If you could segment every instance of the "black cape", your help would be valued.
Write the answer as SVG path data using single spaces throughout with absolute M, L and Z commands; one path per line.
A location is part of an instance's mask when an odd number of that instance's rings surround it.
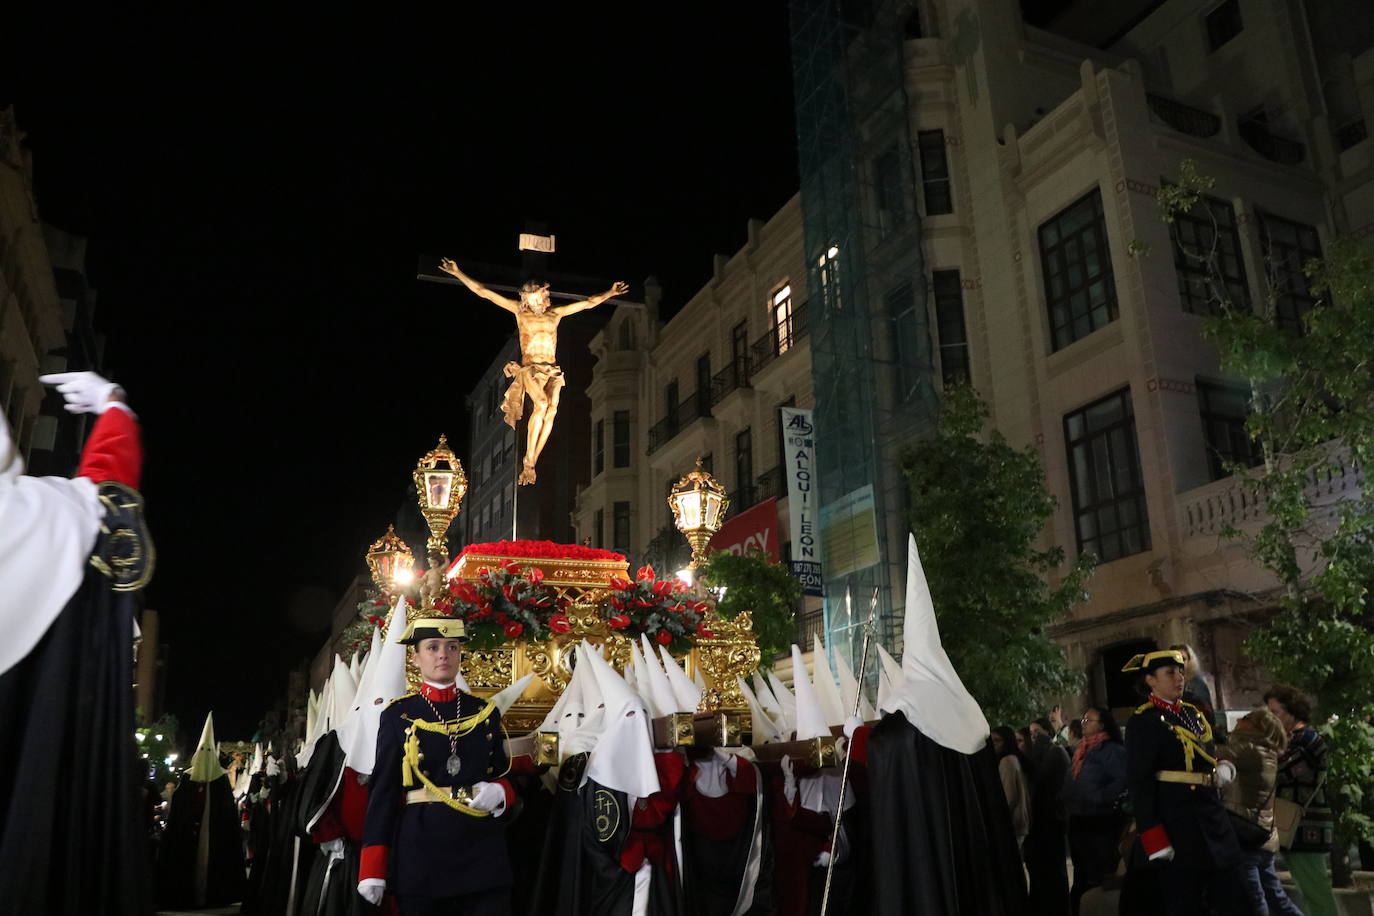
M 15 913 L 66 914 L 70 913 L 145 914 L 153 909 L 143 793 L 147 775 L 133 739 L 132 646 L 134 603 L 128 593 L 113 593 L 106 578 L 90 568 L 77 591 L 32 652 L 0 678 L 0 842 L 0 907 Z
M 562 916 L 630 916 L 634 894 L 634 876 L 624 870 L 619 860 L 629 834 L 632 815 L 625 794 L 605 787 L 591 780 L 579 787 L 588 756 L 584 753 L 568 758 L 560 767 L 557 792 L 540 859 L 540 869 L 531 898 L 529 913 Z
M 867 752 L 872 804 L 870 814 L 872 849 L 882 852 L 872 858 L 874 913 L 884 916 L 919 913 L 923 916 L 1022 916 L 1025 905 L 1025 879 L 1010 817 L 990 748 L 969 756 L 940 746 L 919 731 L 900 712 L 886 715 L 868 738 Z
M 158 865 L 158 899 L 161 906 L 169 908 L 222 906 L 243 901 L 246 882 L 242 844 L 238 817 L 227 775 L 223 775 L 207 783 L 197 783 L 184 774 L 173 796 L 168 826 L 162 842 Z M 201 830 L 209 830 L 209 842 L 204 901 L 197 900 L 197 864 Z

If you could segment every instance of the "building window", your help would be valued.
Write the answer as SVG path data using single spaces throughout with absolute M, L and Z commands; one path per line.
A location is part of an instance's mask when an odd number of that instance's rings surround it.
M 962 292 L 961 276 L 958 270 L 939 270 L 932 273 L 942 381 L 945 387 L 969 384 L 971 380 L 970 365 Z
M 626 411 L 615 411 L 613 415 L 613 468 L 625 468 L 630 466 L 631 449 L 630 444 L 630 413 Z
M 1210 52 L 1217 50 L 1241 32 L 1243 27 L 1241 16 L 1239 0 L 1226 0 L 1206 15 L 1205 20 Z
M 594 514 L 594 546 L 600 548 L 604 548 L 604 509 L 597 509 Z
M 613 503 L 613 545 L 612 549 L 619 553 L 628 554 L 630 547 L 631 534 L 630 503 L 626 501 L 618 501 Z
M 781 355 L 791 349 L 793 342 L 793 327 L 792 314 L 793 302 L 790 284 L 785 284 L 773 293 L 770 302 L 770 321 L 772 330 L 774 351 L 776 355 Z
M 604 451 L 605 447 L 604 424 L 604 420 L 598 420 L 595 425 L 594 434 L 594 475 L 602 473 L 605 467 L 605 458 Z
M 1115 320 L 1118 310 L 1100 190 L 1095 189 L 1041 226 L 1038 230 L 1046 296 L 1049 308 L 1053 349 L 1058 350 Z
M 737 484 L 737 492 L 740 498 L 739 509 L 745 508 L 753 504 L 752 496 L 753 480 L 752 437 L 751 429 L 747 427 L 735 434 L 735 473 Z
M 709 415 L 710 411 L 712 381 L 711 360 L 709 352 L 700 355 L 696 364 L 696 378 L 697 386 L 695 395 L 697 402 L 697 414 L 704 417 Z
M 922 178 L 923 195 L 926 215 L 948 214 L 953 212 L 952 194 L 945 139 L 943 130 L 918 131 L 918 147 Z
M 1174 257 L 1181 301 L 1185 311 L 1200 315 L 1219 314 L 1221 310 L 1211 287 L 1213 279 L 1208 261 L 1214 256 L 1217 278 L 1224 288 L 1222 294 L 1235 306 L 1249 309 L 1249 298 L 1234 209 L 1228 201 L 1204 196 L 1190 211 L 1178 214 L 1170 227 L 1174 245 Z
M 1065 417 L 1064 424 L 1077 543 L 1080 553 L 1092 553 L 1105 562 L 1151 549 L 1150 536 L 1130 391 L 1125 389 Z
M 1252 439 L 1246 428 L 1249 392 L 1243 387 L 1210 383 L 1197 380 L 1200 413 L 1211 478 L 1215 481 L 1231 475 L 1225 465 L 1257 466 L 1263 462 L 1263 453 L 1260 443 Z
M 843 307 L 842 294 L 840 282 L 840 265 L 838 260 L 839 250 L 837 246 L 832 245 L 818 257 L 817 262 L 819 281 L 823 301 L 830 309 L 839 309 Z
M 732 328 L 731 337 L 731 372 L 733 377 L 731 381 L 733 387 L 741 387 L 747 384 L 749 375 L 748 355 L 749 351 L 747 319 L 738 323 Z
M 908 402 L 915 394 L 920 382 L 920 364 L 921 342 L 920 323 L 916 312 L 914 292 L 910 282 L 905 282 L 885 293 L 884 300 L 891 327 L 896 393 L 898 402 Z
M 907 222 L 909 217 L 907 185 L 902 179 L 902 161 L 897 148 L 894 144 L 874 160 L 872 168 L 873 172 L 874 200 L 880 237 L 887 238 Z
M 1302 333 L 1302 318 L 1316 304 L 1316 298 L 1303 268 L 1309 260 L 1322 257 L 1317 230 L 1312 226 L 1299 223 L 1257 210 L 1262 245 L 1275 286 L 1277 324 L 1281 329 Z

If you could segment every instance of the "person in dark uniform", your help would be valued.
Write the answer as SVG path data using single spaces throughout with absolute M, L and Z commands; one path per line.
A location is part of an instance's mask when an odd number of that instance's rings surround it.
M 1184 689 L 1184 658 L 1176 649 L 1137 655 L 1121 670 L 1141 672 L 1150 692 L 1147 702 L 1138 707 L 1128 723 L 1126 735 L 1127 785 L 1135 815 L 1143 856 L 1158 869 L 1168 914 L 1198 914 L 1209 899 L 1214 910 L 1222 913 L 1238 895 L 1230 877 L 1241 852 L 1218 790 L 1235 777 L 1234 764 L 1215 758 L 1212 729 L 1201 709 L 1181 699 Z
M 507 775 L 509 764 L 500 713 L 495 704 L 458 690 L 455 685 L 465 633 L 462 621 L 445 617 L 414 620 L 398 641 L 407 645 L 423 679 L 419 689 L 394 701 L 382 712 L 363 835 L 357 892 L 376 905 L 387 891 L 395 896 L 402 916 L 504 916 L 510 912 L 511 871 L 502 816 L 515 801 Z

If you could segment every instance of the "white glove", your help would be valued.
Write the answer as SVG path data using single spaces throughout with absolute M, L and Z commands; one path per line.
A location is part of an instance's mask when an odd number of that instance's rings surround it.
M 786 801 L 790 805 L 795 803 L 798 789 L 792 763 L 789 756 L 784 755 L 781 760 L 780 764 L 784 777 L 784 786 L 783 790 Z
M 117 385 L 90 371 L 44 374 L 38 378 L 44 384 L 54 385 L 66 402 L 65 408 L 68 412 L 76 414 L 87 413 L 102 413 L 111 405 L 110 396 L 117 392 L 122 393 L 122 389 Z
M 816 867 L 825 867 L 829 865 L 832 857 L 830 851 L 822 851 L 817 857 L 813 864 Z
M 386 883 L 385 879 L 377 878 L 367 878 L 361 880 L 357 887 L 357 893 L 374 906 L 379 906 L 385 893 Z
M 506 809 L 506 798 L 505 791 L 501 785 L 491 782 L 476 782 L 471 787 L 472 800 L 468 806 L 477 810 L 486 811 L 497 817 L 504 813 Z
M 1172 861 L 1175 857 L 1175 850 L 1173 846 L 1169 845 L 1158 851 L 1148 857 L 1150 861 L 1162 860 L 1167 861 Z
M 1215 785 L 1219 790 L 1224 788 L 1236 779 L 1236 769 L 1234 763 L 1229 760 L 1222 760 L 1217 763 L 1215 774 Z
M 843 725 L 843 733 L 846 739 L 852 740 L 856 730 L 864 725 L 863 719 L 857 715 L 853 715 L 846 719 Z

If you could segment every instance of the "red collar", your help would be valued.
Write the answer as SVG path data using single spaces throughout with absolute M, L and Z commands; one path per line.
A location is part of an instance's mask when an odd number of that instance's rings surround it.
M 1182 712 L 1182 706 L 1181 702 L 1172 702 L 1166 701 L 1152 693 L 1149 696 L 1149 701 L 1157 707 L 1171 712 L 1177 716 L 1181 716 Z
M 452 684 L 445 687 L 438 687 L 422 680 L 419 689 L 420 694 L 432 701 L 450 701 L 456 699 L 457 695 L 457 691 L 456 684 Z

